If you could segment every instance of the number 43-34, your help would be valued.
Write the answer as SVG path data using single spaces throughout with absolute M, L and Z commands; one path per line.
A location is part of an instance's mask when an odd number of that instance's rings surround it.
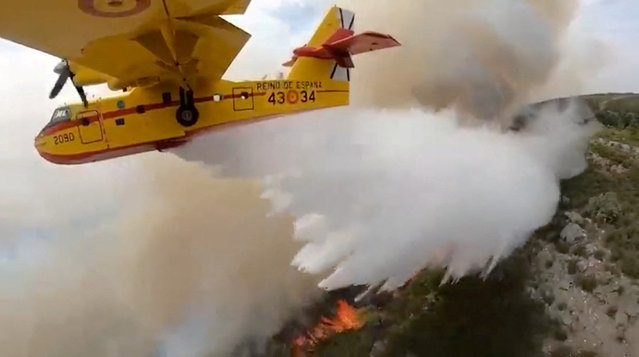
M 292 91 L 287 93 L 283 92 L 272 92 L 268 99 L 268 102 L 274 105 L 281 105 L 287 103 L 294 104 L 298 102 L 306 103 L 307 102 L 315 102 L 315 91 L 302 91 L 300 92 Z

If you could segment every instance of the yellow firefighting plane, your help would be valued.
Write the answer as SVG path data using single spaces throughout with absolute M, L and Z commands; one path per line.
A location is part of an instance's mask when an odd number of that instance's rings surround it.
M 91 162 L 153 150 L 161 150 L 181 145 L 203 131 L 304 111 L 349 104 L 350 69 L 354 67 L 352 55 L 401 45 L 392 36 L 374 32 L 353 33 L 354 13 L 338 7 L 332 7 L 308 43 L 295 50 L 291 60 L 283 65 L 291 67 L 286 79 L 233 82 L 221 78 L 251 36 L 220 16 L 244 14 L 251 0 L 36 0 L 28 1 L 0 0 L 0 37 L 50 54 L 63 59 L 53 70 L 60 75 L 49 97 L 54 98 L 68 79 L 76 88 L 83 102 L 56 108 L 50 121 L 35 138 L 35 147 L 43 158 L 56 164 L 75 164 Z M 83 86 L 106 84 L 111 90 L 126 92 L 121 95 L 87 102 Z

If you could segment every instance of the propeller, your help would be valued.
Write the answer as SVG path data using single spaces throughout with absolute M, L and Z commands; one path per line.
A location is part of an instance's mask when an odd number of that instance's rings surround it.
M 60 74 L 50 93 L 49 98 L 52 99 L 56 97 L 59 93 L 65 84 L 68 79 L 70 79 L 76 89 L 85 107 L 88 107 L 88 102 L 83 87 L 76 85 L 73 79 L 75 75 L 71 70 L 69 64 L 67 60 L 63 60 L 55 66 L 54 71 L 55 73 Z

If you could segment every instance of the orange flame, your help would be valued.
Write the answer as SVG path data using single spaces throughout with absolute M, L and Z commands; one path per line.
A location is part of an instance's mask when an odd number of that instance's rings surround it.
M 320 322 L 313 328 L 306 332 L 306 334 L 296 338 L 293 342 L 293 356 L 305 356 L 304 351 L 315 346 L 321 342 L 326 340 L 335 335 L 343 332 L 360 329 L 364 324 L 361 320 L 355 308 L 351 306 L 344 300 L 337 300 L 337 312 L 335 317 L 331 319 L 325 317 L 321 317 Z

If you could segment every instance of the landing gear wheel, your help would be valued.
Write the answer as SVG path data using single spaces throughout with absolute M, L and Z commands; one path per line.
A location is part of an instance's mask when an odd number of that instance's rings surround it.
M 199 113 L 194 104 L 193 90 L 186 90 L 180 86 L 180 105 L 176 113 L 176 118 L 178 123 L 185 127 L 190 127 L 197 123 L 199 117 Z
M 199 113 L 194 106 L 180 106 L 176 113 L 176 118 L 179 124 L 183 126 L 188 127 L 192 126 L 197 123 L 199 117 Z

